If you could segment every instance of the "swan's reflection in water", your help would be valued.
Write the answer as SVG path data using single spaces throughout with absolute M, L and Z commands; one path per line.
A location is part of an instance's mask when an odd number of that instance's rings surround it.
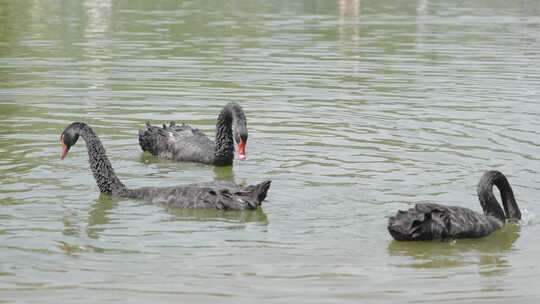
M 84 234 L 83 230 L 90 239 L 99 239 L 101 233 L 108 228 L 105 227 L 110 223 L 110 217 L 111 211 L 117 207 L 121 203 L 122 199 L 113 198 L 102 193 L 91 205 L 91 209 L 88 213 L 86 229 L 81 228 L 82 224 L 77 224 L 76 216 L 68 212 L 63 216 L 63 234 L 66 236 L 74 236 L 78 237 Z M 174 216 L 173 220 L 190 220 L 194 221 L 217 220 L 221 221 L 241 223 L 258 222 L 264 225 L 268 224 L 268 218 L 260 206 L 257 210 L 226 210 L 228 211 L 213 209 L 190 209 L 174 208 L 163 206 L 163 209 L 169 214 Z M 142 201 L 141 204 L 148 204 Z
M 101 233 L 107 228 L 103 227 L 110 222 L 109 214 L 118 205 L 119 201 L 114 199 L 107 195 L 101 194 L 91 205 L 90 212 L 89 210 L 86 229 L 82 228 L 84 224 L 77 220 L 76 215 L 69 212 L 66 213 L 63 218 L 63 235 L 70 237 L 75 237 L 84 239 L 84 231 L 89 239 L 95 240 L 99 239 Z M 70 255 L 76 254 L 82 252 L 93 252 L 102 253 L 106 251 L 106 249 L 102 248 L 87 243 L 85 244 L 78 244 L 70 242 L 66 240 L 56 241 L 56 247 L 65 254 Z
M 142 152 L 139 157 L 139 161 L 144 164 L 148 164 L 159 163 L 161 160 L 158 158 L 147 152 Z
M 86 232 L 88 236 L 93 239 L 97 239 L 100 233 L 106 228 L 102 227 L 110 222 L 110 211 L 118 206 L 119 200 L 114 199 L 108 195 L 100 194 L 97 200 L 91 205 L 91 209 L 88 215 L 88 222 Z
M 257 210 L 230 210 L 226 211 L 214 209 L 182 209 L 165 207 L 168 213 L 172 214 L 179 220 L 196 220 L 200 221 L 211 220 L 225 220 L 225 221 L 241 223 L 257 222 L 265 225 L 269 223 L 266 215 L 260 206 Z
M 92 204 L 88 216 L 86 229 L 80 227 L 84 224 L 77 224 L 78 222 L 73 214 L 66 214 L 63 219 L 64 228 L 62 233 L 68 237 L 75 237 L 79 239 L 84 239 L 84 231 L 90 240 L 98 240 L 102 234 L 107 230 L 111 220 L 111 211 L 121 204 L 121 199 L 112 198 L 107 195 L 101 194 L 97 200 Z M 169 221 L 217 221 L 242 224 L 249 223 L 258 223 L 262 225 L 268 225 L 268 218 L 260 206 L 257 210 L 231 210 L 227 211 L 214 209 L 189 209 L 173 208 L 164 206 L 163 209 L 173 217 L 166 220 Z M 109 251 L 129 253 L 129 251 L 117 248 L 101 248 L 97 246 L 89 244 L 93 242 L 75 243 L 63 240 L 57 241 L 56 247 L 65 254 L 71 255 L 82 252 L 94 252 L 101 253 Z M 244 225 L 234 225 L 234 229 L 238 229 Z
M 255 210 L 228 210 L 206 209 L 197 209 L 175 208 L 167 206 L 162 206 L 165 211 L 179 219 L 186 220 L 197 220 L 201 221 L 208 220 L 219 220 L 232 221 L 240 223 L 255 222 L 259 222 L 267 224 L 267 217 L 261 207 Z M 93 204 L 89 213 L 87 233 L 90 238 L 97 238 L 100 232 L 106 228 L 102 227 L 110 222 L 109 215 L 110 211 L 120 203 L 121 199 L 112 198 L 107 195 L 101 194 L 97 200 Z M 150 204 L 152 203 L 141 202 L 141 204 Z
M 106 228 L 102 227 L 110 222 L 109 215 L 111 210 L 117 206 L 120 200 L 116 200 L 105 194 L 100 194 L 98 198 L 92 203 L 89 213 L 88 213 L 86 229 L 82 228 L 82 225 L 75 214 L 69 211 L 66 212 L 63 217 L 63 226 L 62 234 L 69 237 L 76 236 L 74 237 L 79 237 L 85 233 L 90 239 L 98 239 L 100 233 Z
M 154 156 L 149 153 L 141 153 L 139 160 L 142 164 L 154 164 L 158 165 L 161 169 L 168 170 L 173 170 L 176 166 L 180 166 L 184 169 L 188 170 L 194 168 L 198 169 L 208 167 L 208 165 L 195 163 L 179 163 L 174 161 L 161 159 Z M 230 181 L 235 182 L 235 174 L 232 166 L 213 166 L 214 178 L 215 181 Z
M 233 166 L 228 166 L 222 167 L 218 166 L 214 166 L 214 177 L 215 181 L 230 181 L 234 182 L 235 175 L 234 173 Z
M 510 266 L 503 253 L 511 249 L 514 243 L 519 236 L 521 226 L 510 223 L 486 237 L 477 239 L 461 239 L 449 241 L 402 242 L 393 240 L 389 243 L 388 251 L 391 256 L 397 256 L 410 257 L 413 259 L 397 264 L 401 267 L 422 268 L 448 268 L 459 267 L 474 264 L 481 266 L 480 274 L 488 276 L 493 275 L 500 275 Z

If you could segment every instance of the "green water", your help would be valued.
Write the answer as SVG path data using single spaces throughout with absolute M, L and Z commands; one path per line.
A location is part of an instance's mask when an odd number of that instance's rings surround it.
M 540 1 L 306 1 L 47 1 L 0 1 L 0 303 L 459 303 L 536 303 L 540 298 L 538 287 L 540 246 L 539 204 L 540 188 Z M 221 179 L 245 183 L 274 180 L 267 200 L 257 212 L 220 212 L 212 210 L 175 210 L 142 202 L 101 197 L 89 169 L 84 142 L 73 147 L 67 159 L 60 161 L 59 134 L 68 123 L 79 120 L 89 123 L 100 136 L 118 175 L 128 187 L 173 185 Z M 484 239 L 449 242 L 403 243 L 393 242 L 386 230 L 387 218 L 397 210 L 409 208 L 417 201 L 432 201 L 481 209 L 476 197 L 476 184 L 484 169 L 498 169 L 508 176 L 525 218 L 519 226 L 510 225 Z M 231 100 L 240 103 L 247 113 L 249 133 L 246 161 L 227 168 L 159 161 L 140 152 L 136 132 L 148 120 L 158 124 L 173 120 L 188 123 L 213 136 L 216 116 L 222 106 Z

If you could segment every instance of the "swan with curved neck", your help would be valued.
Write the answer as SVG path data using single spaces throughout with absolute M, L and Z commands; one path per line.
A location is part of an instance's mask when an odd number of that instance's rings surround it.
M 82 137 L 86 143 L 91 171 L 101 192 L 112 196 L 139 199 L 174 207 L 183 208 L 213 208 L 223 210 L 234 209 L 238 210 L 247 209 L 256 209 L 265 198 L 271 183 L 269 180 L 256 185 L 252 185 L 243 187 L 231 182 L 220 182 L 202 183 L 169 187 L 146 187 L 134 189 L 127 188 L 116 175 L 108 158 L 101 142 L 93 130 L 83 122 L 75 122 L 66 127 L 60 137 L 61 151 L 61 159 L 65 158 L 73 145 Z
M 476 238 L 485 236 L 503 227 L 507 220 L 517 221 L 521 219 L 521 213 L 516 202 L 512 189 L 506 177 L 500 171 L 486 171 L 480 180 L 477 189 L 478 197 L 484 213 L 480 214 L 470 209 L 456 206 L 448 206 L 431 203 L 420 203 L 406 211 L 399 210 L 395 216 L 389 218 L 388 230 L 394 239 L 402 241 L 411 241 L 462 238 Z M 499 204 L 493 192 L 494 184 L 500 190 L 504 212 Z
M 147 124 L 145 129 L 139 131 L 139 143 L 143 151 L 147 151 L 160 158 L 175 160 L 181 162 L 198 162 L 220 166 L 225 166 L 232 165 L 234 157 L 234 140 L 237 144 L 238 156 L 240 160 L 246 160 L 246 146 L 248 137 L 247 126 L 245 115 L 239 104 L 233 102 L 225 105 L 218 116 L 216 126 L 216 133 L 214 142 L 209 139 L 204 133 L 187 125 L 176 126 L 173 121 L 169 126 L 158 127 Z

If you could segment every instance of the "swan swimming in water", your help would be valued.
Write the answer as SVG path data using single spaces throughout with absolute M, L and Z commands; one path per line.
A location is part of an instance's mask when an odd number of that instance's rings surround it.
M 439 239 L 466 238 L 477 238 L 485 236 L 501 228 L 505 225 L 506 220 L 521 220 L 521 213 L 517 204 L 511 187 L 506 177 L 500 171 L 487 171 L 480 180 L 477 189 L 478 197 L 484 213 L 480 214 L 470 209 L 456 206 L 448 206 L 432 203 L 417 203 L 415 207 L 405 211 L 399 210 L 396 215 L 389 218 L 388 230 L 394 239 L 401 241 L 415 241 Z M 497 186 L 501 195 L 504 212 L 493 193 L 493 185 Z
M 100 140 L 93 130 L 87 124 L 80 122 L 75 122 L 66 127 L 60 138 L 61 149 L 61 159 L 65 158 L 72 146 L 76 144 L 79 136 L 85 140 L 89 158 L 90 167 L 101 193 L 107 194 L 116 197 L 139 199 L 176 208 L 206 208 L 222 210 L 232 210 L 257 209 L 265 198 L 271 182 L 268 180 L 256 185 L 240 186 L 232 182 L 218 182 L 200 183 L 168 187 L 145 187 L 134 189 L 127 188 L 115 174 L 111 164 L 106 155 L 105 150 Z
M 143 151 L 147 151 L 160 158 L 174 160 L 180 162 L 196 162 L 221 166 L 228 166 L 233 164 L 234 154 L 234 140 L 237 144 L 238 156 L 240 160 L 246 160 L 246 154 L 245 150 L 248 138 L 247 125 L 245 115 L 241 107 L 236 103 L 232 102 L 225 105 L 218 116 L 216 126 L 216 130 L 215 141 L 211 141 L 204 133 L 187 125 L 176 126 L 173 121 L 169 126 L 163 125 L 163 127 L 151 126 L 148 122 L 145 129 L 139 131 L 139 143 Z

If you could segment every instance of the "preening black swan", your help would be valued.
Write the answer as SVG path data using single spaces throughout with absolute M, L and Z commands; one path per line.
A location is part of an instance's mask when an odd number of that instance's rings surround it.
M 399 210 L 395 216 L 389 218 L 388 229 L 394 239 L 402 241 L 411 241 L 462 238 L 476 238 L 485 236 L 503 227 L 507 219 L 512 220 L 521 220 L 521 213 L 517 204 L 511 187 L 506 177 L 500 171 L 487 171 L 481 178 L 477 187 L 478 198 L 485 214 L 480 214 L 468 208 L 453 206 L 447 206 L 431 203 L 420 203 L 406 211 Z M 501 194 L 504 211 L 502 210 L 493 193 L 493 185 L 497 186 Z
M 60 143 L 62 147 L 61 159 L 65 158 L 71 148 L 77 141 L 80 136 L 85 140 L 88 152 L 90 167 L 101 192 L 112 196 L 139 199 L 179 208 L 213 208 L 223 210 L 231 210 L 256 209 L 265 198 L 272 181 L 267 180 L 257 185 L 242 187 L 230 182 L 218 182 L 194 184 L 171 187 L 146 187 L 135 189 L 128 189 L 117 177 L 105 153 L 105 149 L 95 132 L 87 125 L 81 122 L 75 122 L 66 127 L 60 138 Z
M 161 158 L 175 160 L 179 162 L 197 162 L 222 166 L 232 165 L 234 157 L 233 126 L 234 124 L 234 139 L 238 146 L 239 159 L 243 161 L 246 157 L 245 151 L 248 135 L 245 115 L 241 107 L 236 103 L 229 103 L 224 106 L 217 119 L 215 141 L 214 143 L 202 132 L 187 125 L 178 126 L 172 121 L 169 126 L 163 125 L 163 128 L 147 124 L 145 129 L 139 131 L 139 143 L 143 151 L 147 151 L 154 155 Z

